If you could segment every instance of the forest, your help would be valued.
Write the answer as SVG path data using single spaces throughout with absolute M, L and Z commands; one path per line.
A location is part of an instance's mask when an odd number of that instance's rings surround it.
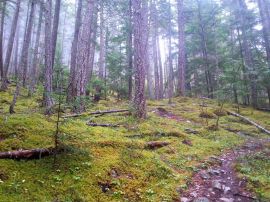
M 118 202 L 122 201 L 139 202 L 266 202 L 270 200 L 270 0 L 0 0 L 0 202 Z

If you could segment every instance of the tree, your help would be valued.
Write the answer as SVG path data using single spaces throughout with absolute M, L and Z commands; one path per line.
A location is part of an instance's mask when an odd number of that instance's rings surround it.
M 76 70 L 76 66 L 77 60 L 76 62 L 78 47 L 79 33 L 81 25 L 82 17 L 82 4 L 83 0 L 79 0 L 77 9 L 76 16 L 75 28 L 72 45 L 71 50 L 70 70 L 67 94 L 67 101 L 70 102 L 72 101 L 76 94 L 76 86 L 74 81 L 76 74 L 75 76 Z
M 52 66 L 54 67 L 55 54 L 56 50 L 57 37 L 58 33 L 59 19 L 61 4 L 61 0 L 56 0 L 55 3 L 54 16 L 53 20 L 52 35 Z
M 153 57 L 154 65 L 154 69 L 155 87 L 155 99 L 160 99 L 160 78 L 159 74 L 158 57 L 158 50 L 157 43 L 158 31 L 157 16 L 157 12 L 156 5 L 155 1 L 153 2 L 151 2 L 151 19 L 153 28 L 152 41 Z
M 258 95 L 257 94 L 257 89 L 256 78 L 255 67 L 252 52 L 250 46 L 251 48 L 251 43 L 248 37 L 247 31 L 248 31 L 247 7 L 244 1 L 242 0 L 238 0 L 237 3 L 237 12 L 236 16 L 239 20 L 240 27 L 242 34 L 243 58 L 244 56 L 245 67 L 247 71 L 250 80 L 250 84 L 251 96 L 252 106 L 256 108 L 258 105 L 257 99 Z
M 3 61 L 3 38 L 4 26 L 6 7 L 6 1 L 5 1 L 0 5 L 2 5 L 1 18 L 0 36 L 0 78 L 2 79 L 4 73 L 3 70 L 4 72 Z
M 21 0 L 17 0 L 16 3 L 16 7 L 12 22 L 12 24 L 9 38 L 7 48 L 5 60 L 3 72 L 2 82 L 1 86 L 1 90 L 6 90 L 8 85 L 8 80 L 7 75 L 8 77 L 8 72 L 10 64 L 11 56 L 13 48 L 14 38 L 15 38 L 16 30 L 18 22 L 19 15 L 20 9 Z
M 43 5 L 44 4 L 40 3 L 39 14 L 38 26 L 36 35 L 34 51 L 33 62 L 32 61 L 31 75 L 29 89 L 29 95 L 30 97 L 33 93 L 35 88 L 37 76 L 37 70 L 39 61 L 38 60 L 38 56 L 40 41 L 41 30 L 42 26 L 43 14 Z
M 132 1 L 133 7 L 133 22 L 134 28 L 133 26 L 134 44 L 134 59 L 135 81 L 135 94 L 134 101 L 135 115 L 139 118 L 144 118 L 146 117 L 146 113 L 145 90 L 145 78 L 146 64 L 147 66 L 146 59 L 147 43 L 148 38 L 145 33 L 147 33 L 147 6 L 145 0 L 134 0 Z
M 31 3 L 30 13 L 27 25 L 24 39 L 23 43 L 21 57 L 19 65 L 20 64 L 18 75 L 17 81 L 16 90 L 14 94 L 12 104 L 11 102 L 10 108 L 9 110 L 11 114 L 14 113 L 15 113 L 14 109 L 15 103 L 16 105 L 17 98 L 20 92 L 21 82 L 19 81 L 23 80 L 22 75 L 25 70 L 26 69 L 27 69 L 28 64 L 28 60 L 29 48 L 31 39 L 33 23 L 34 21 L 35 6 L 35 2 L 36 1 L 32 0 Z
M 79 36 L 78 47 L 77 57 L 76 74 L 75 83 L 76 81 L 76 104 L 74 107 L 74 111 L 79 112 L 83 111 L 85 110 L 85 106 L 84 99 L 86 95 L 86 88 L 88 81 L 88 75 L 89 69 L 91 50 L 90 51 L 91 45 L 91 37 L 93 25 L 93 19 L 95 7 L 95 0 L 87 0 L 87 8 L 84 14 L 84 18 L 82 22 L 82 29 Z
M 178 57 L 178 70 L 179 74 L 178 79 L 178 94 L 183 96 L 184 94 L 185 96 L 185 76 L 186 62 L 185 43 L 185 28 L 184 9 L 184 5 L 183 0 L 179 0 L 177 1 L 178 15 Z
M 44 11 L 45 11 L 45 55 L 44 63 L 45 61 L 45 66 L 44 79 L 45 77 L 44 85 L 43 104 L 45 107 L 45 114 L 51 114 L 52 112 L 52 107 L 54 103 L 52 96 L 53 91 L 52 84 L 53 80 L 53 76 L 52 51 L 52 34 L 51 36 L 52 25 L 51 21 L 52 17 L 52 0 L 46 0 L 45 5 Z

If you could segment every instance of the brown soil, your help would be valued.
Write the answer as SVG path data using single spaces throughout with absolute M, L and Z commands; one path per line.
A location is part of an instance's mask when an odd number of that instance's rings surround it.
M 265 140 L 257 140 L 252 138 L 248 140 L 243 146 L 239 148 L 225 153 L 219 157 L 213 159 L 217 162 L 213 167 L 203 170 L 201 170 L 193 176 L 192 180 L 188 187 L 187 191 L 180 191 L 181 198 L 175 201 L 188 202 L 194 201 L 199 202 L 215 201 L 220 202 L 246 202 L 257 201 L 255 196 L 247 190 L 246 185 L 246 180 L 238 178 L 234 168 L 237 158 L 245 156 L 260 151 L 264 147 Z

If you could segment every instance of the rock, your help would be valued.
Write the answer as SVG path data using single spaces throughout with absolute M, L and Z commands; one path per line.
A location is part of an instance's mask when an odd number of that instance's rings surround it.
M 212 183 L 212 187 L 219 190 L 222 190 L 222 186 L 220 182 L 218 180 L 214 180 Z
M 195 199 L 194 198 L 193 202 L 210 202 L 210 200 L 208 198 L 204 197 L 200 197 Z
M 234 202 L 234 199 L 230 198 L 220 198 L 220 200 L 219 198 L 220 202 Z
M 188 128 L 186 128 L 185 131 L 186 133 L 191 134 L 199 134 L 199 132 L 195 130 Z
M 208 172 L 212 175 L 219 175 L 221 171 L 214 169 L 209 169 Z
M 224 186 L 223 185 L 223 190 L 226 195 L 231 189 L 230 187 Z
M 203 172 L 201 173 L 200 174 L 201 178 L 206 180 L 210 178 L 211 177 L 207 172 Z
M 188 145 L 189 146 L 193 146 L 191 141 L 189 140 L 183 140 L 182 143 Z
M 190 200 L 189 199 L 185 197 L 181 197 L 180 200 L 182 202 L 189 202 Z

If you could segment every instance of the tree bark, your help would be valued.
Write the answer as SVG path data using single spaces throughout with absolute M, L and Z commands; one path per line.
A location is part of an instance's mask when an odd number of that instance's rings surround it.
M 133 20 L 134 26 L 133 30 L 134 36 L 134 59 L 135 81 L 135 93 L 134 100 L 135 116 L 139 118 L 146 118 L 146 111 L 145 90 L 145 76 L 147 61 L 146 62 L 146 57 L 148 42 L 147 38 L 149 37 L 145 36 L 147 32 L 147 7 L 146 2 L 141 2 L 146 0 L 133 0 L 132 3 L 134 13 L 133 14 Z
M 31 76 L 29 90 L 29 95 L 30 97 L 33 93 L 35 88 L 36 83 L 37 71 L 39 61 L 38 60 L 38 56 L 40 41 L 41 30 L 42 26 L 43 12 L 43 5 L 44 4 L 40 3 L 39 14 L 38 26 L 36 35 L 34 51 L 33 62 L 32 61 Z
M 1 19 L 0 36 L 0 79 L 4 78 L 3 77 L 4 72 L 3 57 L 3 39 L 4 25 L 5 19 L 6 5 L 6 1 L 5 1 L 1 4 L 3 7 L 2 6 Z
M 0 155 L 0 159 L 17 159 L 15 160 L 24 159 L 39 159 L 39 158 L 51 155 L 55 152 L 54 151 L 52 148 L 45 149 L 43 148 L 41 149 L 23 150 L 14 151 L 8 152 L 1 152 Z
M 34 19 L 35 7 L 35 2 L 36 1 L 32 0 L 31 5 L 29 18 L 28 25 L 25 29 L 26 29 L 25 35 L 23 43 L 19 69 L 17 81 L 15 93 L 14 93 L 12 102 L 9 109 L 10 114 L 15 113 L 14 109 L 17 99 L 18 96 L 20 92 L 20 88 L 22 84 L 21 83 L 21 79 L 22 81 L 25 79 L 21 78 L 24 74 L 27 68 L 28 64 L 29 48 L 31 40 L 32 31 Z
M 171 4 L 170 0 L 169 1 L 169 16 L 168 33 L 168 64 L 169 70 L 168 87 L 168 93 L 169 103 L 173 102 L 172 101 L 171 98 L 172 100 L 174 89 L 173 74 L 173 69 L 172 52 L 172 21 Z
M 159 87 L 160 90 L 159 95 L 160 99 L 163 99 L 164 97 L 164 80 L 163 67 L 161 57 L 160 49 L 160 45 L 159 34 L 157 37 L 157 55 L 158 59 L 159 73 L 160 78 L 159 79 L 160 82 Z
M 156 4 L 157 3 L 153 2 L 151 4 L 151 19 L 153 28 L 152 41 L 153 56 L 154 66 L 155 90 L 155 99 L 160 99 L 160 81 L 158 61 L 157 44 L 158 30 L 157 17 Z
M 76 78 L 75 74 L 76 70 L 76 62 L 78 47 L 79 34 L 82 21 L 82 4 L 83 0 L 79 0 L 78 2 L 78 6 L 76 16 L 75 28 L 71 51 L 70 70 L 68 86 L 67 93 L 67 101 L 69 102 L 74 101 L 73 99 L 76 95 L 76 85 L 74 79 Z
M 179 73 L 178 80 L 178 94 L 182 96 L 186 95 L 185 94 L 185 79 L 186 63 L 185 44 L 185 26 L 184 9 L 184 5 L 183 0 L 178 0 L 177 9 L 178 7 L 178 52 L 178 69 Z
M 127 109 L 121 109 L 119 110 L 114 110 L 100 111 L 90 112 L 88 113 L 74 114 L 63 116 L 61 117 L 64 118 L 70 118 L 82 116 L 87 115 L 101 115 L 113 113 L 128 112 L 130 111 Z
M 52 107 L 54 103 L 52 96 L 53 88 L 52 90 L 53 77 L 53 73 L 52 54 L 52 36 L 51 32 L 52 28 L 52 21 L 51 23 L 52 15 L 52 0 L 47 0 L 45 4 L 45 53 L 45 73 L 44 78 L 45 76 L 44 87 L 44 92 L 43 99 L 45 110 L 45 114 L 51 114 L 52 112 Z
M 250 124 L 254 126 L 263 132 L 269 135 L 270 135 L 270 131 L 258 124 L 248 118 L 234 112 L 227 111 L 229 115 L 230 115 L 241 118 L 242 119 Z
M 61 4 L 61 0 L 56 0 L 55 3 L 54 16 L 53 20 L 52 35 L 52 69 L 54 69 L 55 54 L 56 50 L 57 38 L 58 33 L 59 19 Z
M 100 43 L 99 60 L 99 75 L 98 73 L 99 78 L 103 80 L 104 78 L 105 62 L 105 42 L 104 21 L 104 19 L 103 4 L 101 1 L 100 10 Z
M 270 21 L 269 23 L 270 19 L 269 14 L 267 9 L 267 5 L 265 1 L 266 0 L 258 0 L 258 3 L 260 14 L 263 27 L 264 44 L 265 46 L 267 58 L 268 66 L 270 70 Z
M 16 9 L 13 17 L 11 29 L 9 38 L 7 48 L 5 60 L 4 67 L 3 75 L 2 79 L 1 90 L 6 90 L 8 85 L 8 79 L 7 77 L 10 64 L 11 56 L 13 48 L 14 38 L 15 38 L 16 30 L 18 22 L 19 15 L 20 9 L 21 0 L 17 0 L 16 5 Z
M 132 44 L 133 46 L 132 39 L 133 41 L 132 30 L 132 0 L 129 0 L 128 11 L 128 32 L 127 47 L 128 71 L 128 94 L 130 102 L 132 99 L 132 84 L 133 66 L 133 51 Z
M 75 106 L 74 107 L 74 111 L 76 112 L 80 112 L 85 111 L 85 101 L 84 101 L 86 94 L 86 87 L 88 79 L 87 77 L 89 70 L 89 65 L 91 49 L 91 39 L 92 29 L 93 15 L 95 7 L 95 0 L 88 0 L 87 3 L 87 7 L 82 25 L 82 29 L 80 35 L 78 43 L 77 61 L 76 72 L 76 96 L 77 102 Z

